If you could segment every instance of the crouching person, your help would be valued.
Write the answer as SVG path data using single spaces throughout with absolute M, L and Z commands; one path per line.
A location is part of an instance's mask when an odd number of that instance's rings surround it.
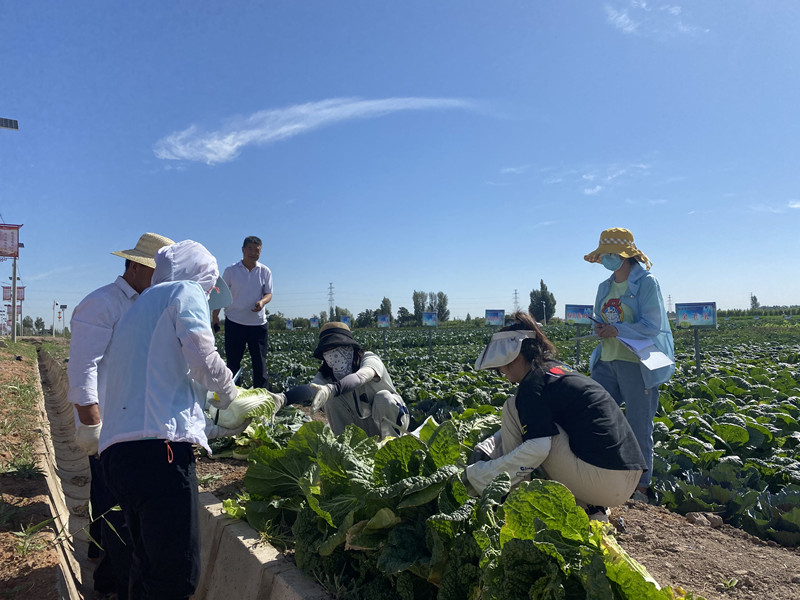
M 133 550 L 129 589 L 131 598 L 188 598 L 194 593 L 200 575 L 200 556 L 198 510 L 198 487 L 195 470 L 194 443 L 208 449 L 208 437 L 236 434 L 207 423 L 204 413 L 205 394 L 197 391 L 198 386 L 217 393 L 221 409 L 229 405 L 237 395 L 232 374 L 216 351 L 210 320 L 209 295 L 220 297 L 217 261 L 201 244 L 188 240 L 160 249 L 156 254 L 152 285 L 118 322 L 107 353 L 107 386 L 103 425 L 99 441 L 101 463 L 109 486 L 121 507 L 130 532 Z
M 607 520 L 606 507 L 621 505 L 631 496 L 645 467 L 644 458 L 628 422 L 612 397 L 599 383 L 555 361 L 556 349 L 529 314 L 518 312 L 513 315 L 515 322 L 495 334 L 476 362 L 475 369 L 495 369 L 518 387 L 515 395 L 503 405 L 501 430 L 477 445 L 462 479 L 479 494 L 500 472 L 507 472 L 513 486 L 530 478 L 532 471 L 539 467 L 549 479 L 565 484 L 592 519 Z
M 409 423 L 409 412 L 401 396 L 397 393 L 390 376 L 380 358 L 372 352 L 362 350 L 354 339 L 348 326 L 339 322 L 329 322 L 321 327 L 317 346 L 312 356 L 323 361 L 320 368 L 310 384 L 293 388 L 284 393 L 271 395 L 278 401 L 278 406 L 312 400 L 312 412 L 323 408 L 333 434 L 338 435 L 350 424 L 357 425 L 370 436 L 399 436 L 407 431 Z

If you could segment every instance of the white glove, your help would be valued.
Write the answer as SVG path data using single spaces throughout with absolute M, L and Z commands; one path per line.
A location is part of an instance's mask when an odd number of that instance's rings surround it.
M 313 383 L 308 384 L 314 392 L 314 396 L 312 401 L 311 410 L 313 412 L 320 410 L 333 395 L 336 388 L 333 384 L 320 385 Z
M 475 463 L 466 467 L 464 474 L 469 482 L 478 494 L 482 494 L 486 486 L 498 475 L 502 472 L 506 472 L 510 478 L 512 487 L 524 480 L 529 479 L 532 472 L 537 467 L 548 457 L 551 446 L 551 437 L 543 437 L 525 441 L 510 452 L 496 459 Z
M 269 395 L 271 396 L 274 401 L 275 405 L 275 413 L 276 413 L 287 404 L 287 398 L 285 393 L 276 393 L 266 390 Z
M 215 439 L 225 437 L 230 437 L 241 434 L 246 429 L 250 422 L 250 419 L 246 419 L 243 424 L 235 428 L 230 429 L 216 424 L 205 414 L 205 432 L 207 439 Z
M 102 423 L 100 423 L 93 425 L 87 425 L 80 423 L 76 431 L 75 438 L 76 445 L 86 452 L 87 456 L 92 456 L 98 453 L 99 440 Z

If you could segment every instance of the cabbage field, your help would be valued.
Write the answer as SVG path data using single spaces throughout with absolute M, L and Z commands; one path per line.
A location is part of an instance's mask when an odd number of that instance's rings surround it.
M 230 514 L 247 519 L 255 528 L 294 547 L 297 563 L 342 598 L 609 598 L 693 598 L 690 592 L 659 587 L 616 543 L 607 528 L 589 520 L 568 491 L 559 484 L 535 479 L 509 492 L 508 478 L 499 477 L 478 500 L 467 496 L 459 476 L 473 445 L 499 427 L 499 408 L 513 388 L 493 373 L 473 371 L 474 360 L 492 333 L 489 328 L 450 328 L 429 329 L 354 330 L 354 338 L 383 358 L 401 395 L 407 400 L 415 426 L 425 423 L 418 437 L 405 436 L 380 444 L 353 427 L 336 438 L 321 422 L 309 422 L 299 409 L 283 409 L 274 421 L 258 418 L 237 441 L 236 451 L 251 461 L 245 478 L 246 496 L 225 503 Z M 701 377 L 697 375 L 692 331 L 675 331 L 677 373 L 662 389 L 656 422 L 653 488 L 659 503 L 676 512 L 714 511 L 732 525 L 787 546 L 800 545 L 800 321 L 791 319 L 727 320 L 716 330 L 700 331 Z M 268 368 L 273 388 L 282 389 L 310 380 L 319 364 L 310 356 L 316 341 L 316 331 L 271 332 Z M 583 339 L 576 357 L 575 327 L 553 323 L 544 330 L 558 346 L 562 360 L 585 372 L 594 341 Z

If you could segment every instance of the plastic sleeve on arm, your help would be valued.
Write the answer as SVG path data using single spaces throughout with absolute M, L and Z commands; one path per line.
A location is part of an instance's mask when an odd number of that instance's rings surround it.
M 349 374 L 334 384 L 336 387 L 336 396 L 354 390 L 376 376 L 375 370 L 370 367 L 362 367 L 357 372 Z
M 473 464 L 466 468 L 466 474 L 470 483 L 480 495 L 487 485 L 498 475 L 502 472 L 506 472 L 511 479 L 511 485 L 513 486 L 528 478 L 531 471 L 540 465 L 548 457 L 551 446 L 551 437 L 543 437 L 526 441 L 507 454 L 497 459 Z

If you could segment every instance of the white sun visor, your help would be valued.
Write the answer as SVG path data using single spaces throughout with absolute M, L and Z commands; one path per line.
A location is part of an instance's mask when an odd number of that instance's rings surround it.
M 511 363 L 519 354 L 523 340 L 536 337 L 536 333 L 531 330 L 516 330 L 512 331 L 499 332 L 493 335 L 489 343 L 475 362 L 475 370 L 485 370 L 497 368 Z

